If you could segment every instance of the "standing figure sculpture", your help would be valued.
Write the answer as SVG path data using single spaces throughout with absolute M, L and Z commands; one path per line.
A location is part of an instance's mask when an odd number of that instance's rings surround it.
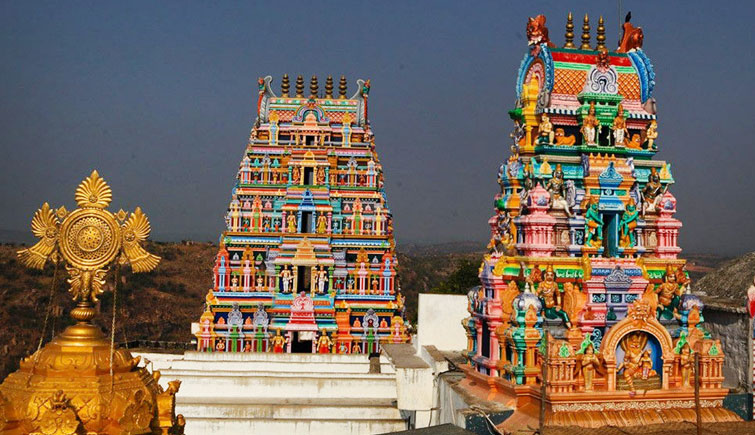
M 320 266 L 316 276 L 317 286 L 318 290 L 318 294 L 322 294 L 321 295 L 325 293 L 325 287 L 328 280 L 327 273 L 323 268 L 323 266 Z
M 520 215 L 522 210 L 527 204 L 529 197 L 529 193 L 535 186 L 535 181 L 533 172 L 530 164 L 526 164 L 523 170 L 523 176 L 522 187 L 520 193 L 519 192 L 520 198 Z
M 595 374 L 601 363 L 598 355 L 596 355 L 593 344 L 588 344 L 580 360 L 580 365 L 584 380 L 584 391 L 593 391 L 593 383 Z
M 683 286 L 678 282 L 676 270 L 669 265 L 664 276 L 664 282 L 659 285 L 655 292 L 658 296 L 657 317 L 659 318 L 662 316 L 667 319 L 673 318 L 679 304 L 683 290 Z
M 543 280 L 537 286 L 537 294 L 543 302 L 545 317 L 549 319 L 562 319 L 567 328 L 571 329 L 571 323 L 567 313 L 563 309 L 562 292 L 559 288 L 555 280 L 556 276 L 552 265 L 548 265 L 543 276 Z
M 287 339 L 281 335 L 281 329 L 277 329 L 276 334 L 271 340 L 272 348 L 274 353 L 284 353 L 284 348 L 287 342 Z
M 619 103 L 617 109 L 617 114 L 613 121 L 612 127 L 614 140 L 614 145 L 618 147 L 624 147 L 626 144 L 626 138 L 628 135 L 628 131 L 626 125 L 626 121 L 624 117 L 623 108 L 622 103 Z
M 657 148 L 654 141 L 658 138 L 657 124 L 656 120 L 652 120 L 648 125 L 646 132 L 646 141 L 648 150 L 656 150 Z
M 291 273 L 287 265 L 286 264 L 280 273 L 281 282 L 282 286 L 283 293 L 289 293 L 290 289 L 291 279 L 292 278 Z
M 682 388 L 689 388 L 691 385 L 691 377 L 693 370 L 694 359 L 692 351 L 689 343 L 685 342 L 680 351 L 680 371 L 682 384 Z
M 583 136 L 583 144 L 590 145 L 597 145 L 597 140 L 599 133 L 600 123 L 595 114 L 595 103 L 591 102 L 589 107 L 588 114 L 583 118 L 582 123 L 581 132 Z
M 292 213 L 287 216 L 287 232 L 291 233 L 295 233 L 297 230 L 297 225 L 296 216 Z
M 317 353 L 324 354 L 330 353 L 330 350 L 332 346 L 332 341 L 325 330 L 323 329 L 317 343 Z
M 585 245 L 588 246 L 598 247 L 602 246 L 604 222 L 599 211 L 599 198 L 594 196 L 589 198 L 589 204 L 585 216 L 585 232 L 586 236 L 585 241 Z
M 625 211 L 621 217 L 620 226 L 621 237 L 620 240 L 620 246 L 625 247 L 634 247 L 636 244 L 635 229 L 637 226 L 638 213 L 634 200 L 630 199 Z
M 625 351 L 624 359 L 617 369 L 617 373 L 623 369 L 623 378 L 631 392 L 635 392 L 634 379 L 641 375 L 641 361 L 643 357 L 644 349 L 647 343 L 647 336 L 641 332 L 632 332 L 620 341 L 620 347 Z

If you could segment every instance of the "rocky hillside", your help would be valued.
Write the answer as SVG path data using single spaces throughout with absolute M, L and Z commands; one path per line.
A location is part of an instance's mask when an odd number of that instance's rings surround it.
M 714 270 L 707 274 L 696 283 L 693 283 L 693 288 L 695 292 L 713 298 L 724 300 L 731 300 L 744 305 L 748 288 L 753 284 L 753 279 L 755 276 L 755 251 L 742 256 L 723 262 Z

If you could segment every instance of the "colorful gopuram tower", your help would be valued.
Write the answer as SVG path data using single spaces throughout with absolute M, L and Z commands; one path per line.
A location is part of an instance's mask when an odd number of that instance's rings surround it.
M 602 16 L 597 27 L 597 44 L 591 45 L 589 18 L 585 15 L 580 46 L 574 44 L 574 26 L 571 13 L 566 24 L 566 42 L 560 49 L 550 41 L 544 15 L 529 19 L 527 26 L 529 46 L 516 77 L 517 106 L 508 113 L 514 123 L 512 154 L 498 169 L 500 192 L 495 196 L 491 243 L 480 269 L 481 289 L 468 294 L 470 316 L 463 323 L 469 337 L 467 376 L 490 386 L 493 395 L 521 404 L 539 400 L 544 371 L 549 425 L 627 425 L 622 411 L 636 412 L 635 424 L 695 419 L 693 366 L 695 354 L 700 358 L 700 382 L 704 420 L 714 421 L 737 419 L 721 406 L 727 390 L 722 387 L 722 345 L 703 328 L 702 302 L 689 292 L 689 281 L 677 242 L 681 222 L 675 218 L 676 200 L 669 189 L 674 182 L 669 163 L 654 158 L 660 147 L 653 91 L 656 84 L 653 64 L 642 49 L 643 32 L 626 20 L 618 49 L 608 50 Z
M 319 88 L 317 77 L 313 76 L 306 94 L 303 77 L 298 76 L 292 94 L 288 76 L 283 75 L 280 97 L 271 90 L 271 77 L 260 78 L 256 119 L 238 172 L 214 269 L 214 284 L 206 296 L 206 309 L 195 331 L 199 351 L 266 352 L 369 353 L 378 351 L 382 342 L 400 343 L 408 340 L 403 314 L 404 300 L 396 280 L 397 263 L 391 216 L 383 186 L 383 175 L 368 117 L 369 81 L 358 80 L 358 90 L 347 98 L 347 81 L 342 75 L 335 95 L 333 78 L 328 76 L 323 93 Z

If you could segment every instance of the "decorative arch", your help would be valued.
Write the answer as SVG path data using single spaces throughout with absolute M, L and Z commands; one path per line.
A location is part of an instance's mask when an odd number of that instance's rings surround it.
M 517 79 L 516 88 L 517 98 L 521 98 L 524 83 L 531 78 L 529 72 L 531 65 L 537 60 L 541 61 L 545 79 L 541 87 L 541 94 L 543 90 L 549 96 L 552 91 L 554 84 L 554 65 L 552 56 L 547 46 L 543 44 L 536 57 L 529 53 L 526 54 L 520 65 Z
M 294 116 L 292 120 L 294 122 L 303 122 L 308 112 L 313 112 L 315 115 L 318 123 L 329 123 L 330 121 L 326 115 L 325 111 L 320 105 L 313 102 L 309 102 L 297 108 Z
M 661 358 L 663 362 L 662 369 L 662 389 L 669 389 L 669 379 L 674 358 L 673 350 L 674 346 L 672 337 L 666 329 L 655 317 L 649 305 L 644 301 L 636 300 L 629 309 L 626 317 L 613 326 L 605 335 L 601 344 L 601 353 L 605 361 L 607 373 L 607 386 L 609 391 L 614 391 L 616 387 L 617 364 L 616 357 L 616 350 L 621 340 L 631 332 L 641 331 L 651 335 L 659 342 L 662 354 Z

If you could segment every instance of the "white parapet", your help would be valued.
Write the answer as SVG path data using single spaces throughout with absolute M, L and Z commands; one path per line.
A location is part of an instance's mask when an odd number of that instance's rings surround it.
M 433 346 L 442 351 L 457 351 L 467 348 L 467 339 L 464 329 L 461 325 L 461 320 L 469 316 L 467 309 L 468 304 L 466 295 L 430 294 L 419 294 L 418 317 L 417 326 L 418 330 L 416 347 L 420 349 L 424 346 Z
M 175 354 L 133 352 L 149 360 L 152 368 L 161 372 L 161 381 L 176 379 L 183 381 L 176 399 L 176 412 L 184 415 L 187 422 L 186 433 L 190 435 L 215 433 L 232 434 L 262 433 L 269 434 L 361 434 L 382 433 L 405 430 L 407 425 L 396 405 L 397 401 L 396 374 L 388 358 L 381 358 L 381 373 L 369 373 L 370 365 L 367 355 L 240 353 L 210 353 L 190 352 Z

